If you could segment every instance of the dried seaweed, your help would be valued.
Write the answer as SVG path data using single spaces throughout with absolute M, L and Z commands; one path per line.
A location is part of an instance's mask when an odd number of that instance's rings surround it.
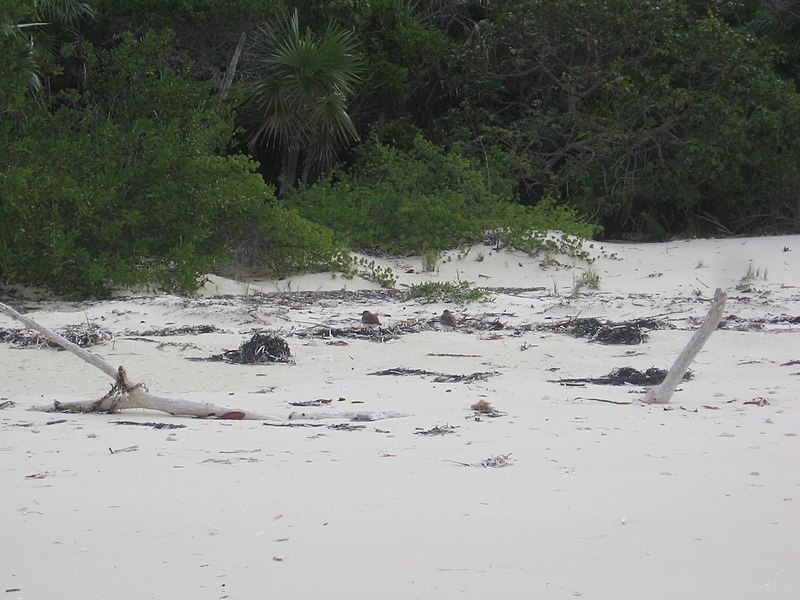
M 647 386 L 660 384 L 667 375 L 667 370 L 652 367 L 643 372 L 631 367 L 621 367 L 613 370 L 607 375 L 599 377 L 578 378 L 553 380 L 547 380 L 552 383 L 559 383 L 563 385 L 576 384 L 580 384 L 613 385 L 617 386 L 626 385 L 638 385 Z M 691 379 L 693 375 L 691 371 L 687 371 L 683 378 L 684 381 Z
M 673 328 L 669 323 L 655 319 L 647 318 L 621 322 L 602 321 L 596 318 L 585 318 L 581 319 L 574 319 L 544 326 L 541 329 L 562 333 L 566 333 L 575 337 L 587 338 L 591 341 L 606 344 L 618 344 L 633 345 L 642 343 L 648 340 L 648 336 L 645 330 L 655 330 Z
M 353 303 L 384 303 L 399 298 L 400 294 L 398 290 L 381 289 L 377 290 L 352 290 L 305 291 L 287 292 L 261 292 L 251 295 L 247 301 L 252 304 L 261 304 L 280 305 L 292 307 L 304 307 L 318 304 L 322 301 L 333 301 Z
M 505 413 L 496 409 L 491 403 L 484 399 L 482 399 L 469 406 L 474 412 L 474 414 L 470 416 L 479 420 L 481 416 L 492 418 L 496 418 L 505 415 Z
M 514 459 L 510 459 L 511 453 L 507 453 L 509 454 L 492 456 L 483 460 L 478 464 L 482 467 L 487 468 L 500 468 L 513 465 Z
M 795 316 L 781 315 L 776 317 L 747 319 L 731 314 L 724 317 L 719 325 L 720 329 L 740 331 L 747 331 L 760 330 L 764 329 L 765 325 L 791 325 L 800 324 L 800 316 Z
M 337 430 L 347 431 L 364 430 L 366 427 L 366 425 L 353 424 L 349 423 L 341 423 L 339 424 L 333 424 L 328 426 L 328 429 Z
M 155 429 L 172 429 L 185 428 L 187 425 L 179 424 L 162 423 L 154 422 L 146 422 L 124 421 L 114 421 L 114 423 L 119 425 L 136 426 L 151 427 Z
M 219 355 L 213 355 L 208 360 L 225 362 L 233 364 L 261 364 L 277 362 L 292 363 L 290 348 L 284 339 L 274 334 L 266 333 L 255 333 L 249 341 L 243 342 L 237 350 L 226 351 Z
M 514 461 L 511 457 L 511 453 L 492 456 L 477 463 L 468 463 L 450 460 L 449 462 L 452 462 L 461 466 L 488 468 L 500 468 L 513 465 Z
M 69 341 L 81 347 L 100 345 L 113 338 L 112 332 L 102 326 L 91 323 L 83 323 L 76 325 L 70 325 L 57 330 L 60 335 Z M 26 329 L 0 329 L 0 340 L 10 344 L 13 348 L 23 348 L 34 347 L 38 348 L 47 347 L 63 350 L 60 346 L 53 343 L 37 332 Z
M 468 375 L 461 375 L 449 374 L 418 369 L 410 369 L 400 367 L 369 373 L 367 375 L 390 376 L 408 376 L 412 375 L 419 376 L 434 376 L 433 381 L 437 383 L 452 383 L 456 382 L 471 383 L 475 381 L 486 381 L 490 376 L 497 375 L 497 372 L 478 372 Z
M 472 329 L 480 331 L 500 331 L 506 329 L 506 324 L 501 321 L 499 317 L 493 314 L 485 314 L 487 315 L 473 317 L 467 316 L 460 320 L 460 329 Z M 438 318 L 436 320 L 438 323 Z
M 157 337 L 204 334 L 215 333 L 228 333 L 225 331 L 213 325 L 200 324 L 202 325 L 186 325 L 178 327 L 167 327 L 141 331 L 126 332 L 126 336 Z
M 422 435 L 426 435 L 430 436 L 443 435 L 455 433 L 455 430 L 458 429 L 458 426 L 453 426 L 446 424 L 447 425 L 436 426 L 427 430 L 417 427 L 413 434 Z
M 407 334 L 418 333 L 430 328 L 419 323 L 399 322 L 373 328 L 368 328 L 361 325 L 349 327 L 322 327 L 318 326 L 311 329 L 295 332 L 291 335 L 300 338 L 317 338 L 326 339 L 343 338 L 367 340 L 381 343 L 397 339 L 402 335 Z
M 332 401 L 332 399 L 317 399 L 313 400 L 294 402 L 288 403 L 292 406 L 300 407 L 319 406 L 330 404 Z

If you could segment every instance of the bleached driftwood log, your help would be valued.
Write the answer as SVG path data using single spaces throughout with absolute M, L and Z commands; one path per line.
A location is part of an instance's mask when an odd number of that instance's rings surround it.
M 8 306 L 0 302 L 0 312 L 19 321 L 29 328 L 39 332 L 47 339 L 74 354 L 86 362 L 96 367 L 115 380 L 115 384 L 105 396 L 96 400 L 84 400 L 67 403 L 55 401 L 51 404 L 33 407 L 30 409 L 46 412 L 102 412 L 113 413 L 128 409 L 147 409 L 163 412 L 177 416 L 189 416 L 205 418 L 264 420 L 284 420 L 283 418 L 259 414 L 251 411 L 219 405 L 214 403 L 159 396 L 150 393 L 143 383 L 131 384 L 123 367 L 115 368 L 98 356 L 73 343 Z M 387 411 L 359 411 L 350 413 L 346 412 L 331 414 L 326 418 L 341 418 L 365 421 L 404 416 L 400 414 Z M 288 417 L 292 419 L 307 418 L 320 418 L 293 413 Z
M 237 65 L 245 44 L 246 38 L 246 33 L 242 32 L 240 36 L 239 40 L 228 68 L 226 71 L 218 96 L 220 100 L 224 100 L 233 81 L 235 74 Z
M 677 386 L 682 380 L 691 363 L 720 323 L 722 317 L 727 296 L 719 287 L 715 293 L 714 300 L 703 322 L 675 361 L 664 380 L 658 385 L 650 388 L 646 391 L 644 402 L 649 403 L 663 404 L 668 403 Z

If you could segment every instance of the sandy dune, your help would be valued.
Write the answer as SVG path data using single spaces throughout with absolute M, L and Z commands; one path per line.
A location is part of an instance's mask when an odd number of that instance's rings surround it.
M 90 349 L 159 393 L 209 400 L 275 416 L 274 422 L 201 420 L 134 411 L 119 415 L 51 414 L 27 411 L 30 406 L 100 397 L 112 380 L 67 352 L 0 345 L 0 399 L 15 403 L 0 411 L 0 586 L 9 600 L 66 597 L 125 599 L 166 598 L 394 599 L 471 598 L 523 599 L 799 599 L 800 585 L 800 236 L 593 245 L 600 288 L 573 294 L 574 281 L 588 266 L 557 255 L 557 264 L 484 246 L 445 255 L 436 273 L 422 273 L 419 259 L 375 260 L 399 276 L 398 289 L 424 281 L 467 281 L 499 290 L 491 302 L 462 305 L 407 302 L 369 282 L 324 274 L 240 283 L 212 276 L 198 297 L 131 295 L 104 302 L 68 303 L 1 295 L 0 300 L 54 329 L 90 322 L 108 329 L 114 339 Z M 695 378 L 683 383 L 669 406 L 617 405 L 592 400 L 636 401 L 642 386 L 564 386 L 559 379 L 597 377 L 623 366 L 668 368 L 706 312 L 716 286 L 729 293 L 725 319 L 691 368 Z M 668 328 L 646 331 L 649 340 L 639 345 L 604 345 L 546 328 L 578 315 L 617 322 L 652 317 Z M 269 330 L 287 339 L 295 364 L 241 365 L 196 360 L 236 348 L 254 332 Z M 385 326 L 411 322 L 420 330 L 387 341 L 309 336 L 318 327 L 355 328 L 364 309 L 379 313 Z M 292 411 L 362 410 L 402 412 L 407 416 L 356 424 L 339 419 L 285 421 Z M 371 373 L 396 367 L 456 375 L 487 373 L 484 380 L 436 382 L 433 375 L 379 376 Z M 214 325 L 219 332 L 165 337 L 144 334 L 162 327 Z M 436 319 L 448 307 L 463 323 L 455 332 L 440 331 Z M 503 414 L 495 417 L 477 414 L 469 407 L 483 399 Z M 180 425 L 174 429 L 121 425 L 118 421 Z M 297 408 L 289 403 L 326 399 L 327 406 Z M 451 433 L 425 436 L 424 431 L 448 426 Z M 19 326 L 0 314 L 0 330 Z

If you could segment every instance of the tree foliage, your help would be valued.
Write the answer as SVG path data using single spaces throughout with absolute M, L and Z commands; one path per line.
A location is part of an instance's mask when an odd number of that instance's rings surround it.
M 36 14 L 36 6 L 33 0 L 7 0 L 0 9 L 0 116 L 7 118 L 16 110 L 23 105 L 27 90 L 37 90 L 41 87 L 34 51 L 32 34 L 28 31 L 30 27 L 26 26 Z
M 0 267 L 1 282 L 43 283 L 74 295 L 105 293 L 113 286 L 155 281 L 164 288 L 192 289 L 205 271 L 223 263 L 268 268 L 281 275 L 305 268 L 349 268 L 340 238 L 356 246 L 400 250 L 438 249 L 481 238 L 491 228 L 496 242 L 530 249 L 554 248 L 542 230 L 557 229 L 586 237 L 597 230 L 586 221 L 604 225 L 606 234 L 660 237 L 718 231 L 740 233 L 800 225 L 800 10 L 797 0 L 491 0 L 300 0 L 265 3 L 260 0 L 4 0 L 0 8 Z M 241 68 L 225 102 L 216 94 L 239 36 L 257 31 L 249 70 Z M 290 184 L 307 181 L 287 199 L 276 200 L 273 187 L 282 176 Z M 269 139 L 279 150 L 247 152 L 247 139 Z
M 707 217 L 733 230 L 766 209 L 785 214 L 790 206 L 769 200 L 798 183 L 799 100 L 792 83 L 781 79 L 774 70 L 775 53 L 749 33 L 734 29 L 712 16 L 693 17 L 680 0 L 662 2 L 610 0 L 583 3 L 580 11 L 568 0 L 501 0 L 496 2 L 464 56 L 463 104 L 449 117 L 451 129 L 470 139 L 482 139 L 502 146 L 526 160 L 526 172 L 520 172 L 523 195 L 532 200 L 553 192 L 589 216 L 600 219 L 613 234 L 640 228 L 652 234 L 696 229 L 699 217 Z
M 304 154 L 303 183 L 307 180 L 309 171 L 316 166 L 329 166 L 335 160 L 337 146 L 352 139 L 358 139 L 358 134 L 347 110 L 347 102 L 359 77 L 361 62 L 355 51 L 356 47 L 352 33 L 329 24 L 323 35 L 317 36 L 309 29 L 301 31 L 299 15 L 296 9 L 291 16 L 260 29 L 253 47 L 253 80 L 246 86 L 245 117 L 250 126 L 249 142 L 252 147 L 263 139 L 286 150 L 284 175 L 285 185 L 294 186 L 299 156 Z
M 138 41 L 129 36 L 114 51 L 91 53 L 89 87 L 92 93 L 62 95 L 60 108 L 51 113 L 43 107 L 29 114 L 25 124 L 2 140 L 6 152 L 0 167 L 0 279 L 48 285 L 56 291 L 78 295 L 104 295 L 113 286 L 152 283 L 164 289 L 192 290 L 215 264 L 229 256 L 228 249 L 256 229 L 261 232 L 263 248 L 270 246 L 270 220 L 283 217 L 285 211 L 269 207 L 274 197 L 247 157 L 227 152 L 234 126 L 231 112 L 209 98 L 208 84 L 195 82 L 172 71 L 163 60 L 169 48 L 167 40 L 150 34 Z M 292 258 L 282 258 L 284 268 L 310 265 L 296 250 Z
M 417 252 L 427 248 L 442 249 L 479 241 L 492 231 L 503 231 L 502 240 L 532 251 L 543 248 L 543 239 L 532 236 L 531 232 L 558 229 L 568 234 L 590 236 L 595 228 L 586 225 L 571 211 L 557 209 L 546 203 L 535 209 L 522 207 L 514 202 L 514 182 L 498 172 L 492 177 L 491 172 L 503 157 L 497 155 L 482 166 L 455 149 L 448 151 L 417 135 L 408 150 L 385 144 L 373 138 L 359 149 L 354 167 L 348 172 L 339 171 L 292 195 L 291 202 L 303 216 L 336 229 L 355 247 L 405 252 Z

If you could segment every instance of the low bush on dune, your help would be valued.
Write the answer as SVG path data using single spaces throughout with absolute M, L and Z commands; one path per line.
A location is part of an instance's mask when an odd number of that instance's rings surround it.
M 353 168 L 349 171 L 337 170 L 308 187 L 295 191 L 288 201 L 303 217 L 335 229 L 354 247 L 366 250 L 378 250 L 398 253 L 421 252 L 427 249 L 446 249 L 484 240 L 488 234 L 500 246 L 512 246 L 531 253 L 547 250 L 575 254 L 580 252 L 579 239 L 590 237 L 598 228 L 584 222 L 575 211 L 548 198 L 533 206 L 523 206 L 515 202 L 513 181 L 502 176 L 502 169 L 495 175 L 490 168 L 478 164 L 455 150 L 447 151 L 417 135 L 406 150 L 382 143 L 375 138 L 359 147 Z

